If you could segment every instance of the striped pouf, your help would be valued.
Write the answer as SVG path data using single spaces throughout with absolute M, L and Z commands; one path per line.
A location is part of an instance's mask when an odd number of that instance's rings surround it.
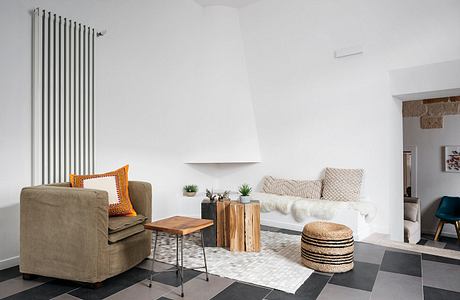
M 351 229 L 344 225 L 327 222 L 313 222 L 304 226 L 301 245 L 302 262 L 307 267 L 317 271 L 331 273 L 339 273 L 346 272 L 354 268 L 353 259 L 354 246 L 353 233 Z

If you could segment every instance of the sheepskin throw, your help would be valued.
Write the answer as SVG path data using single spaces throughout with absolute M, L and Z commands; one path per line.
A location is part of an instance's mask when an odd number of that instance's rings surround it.
M 295 180 L 280 179 L 270 176 L 266 176 L 264 179 L 263 189 L 262 187 L 263 192 L 273 194 L 299 197 L 317 199 L 321 198 L 322 180 L 303 180 L 305 181 Z
M 366 222 L 371 222 L 376 215 L 376 208 L 373 203 L 365 201 L 337 201 L 321 199 L 309 199 L 291 196 L 283 196 L 257 192 L 252 194 L 252 200 L 259 200 L 261 204 L 261 211 L 263 212 L 278 211 L 284 214 L 291 214 L 297 222 L 302 222 L 309 217 L 313 217 L 324 220 L 329 220 L 333 219 L 337 211 L 345 209 L 359 212 L 364 217 Z
M 325 177 L 323 181 L 323 194 L 322 192 L 323 199 L 329 200 L 342 201 L 359 201 L 360 191 L 363 175 L 363 169 L 344 169 L 326 168 Z

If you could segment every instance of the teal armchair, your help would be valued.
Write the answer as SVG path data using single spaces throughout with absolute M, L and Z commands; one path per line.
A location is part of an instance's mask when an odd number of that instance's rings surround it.
M 436 217 L 440 219 L 436 232 L 434 240 L 438 240 L 443 228 L 445 223 L 449 223 L 454 224 L 457 232 L 458 239 L 460 239 L 460 197 L 442 196 L 439 206 L 435 214 Z

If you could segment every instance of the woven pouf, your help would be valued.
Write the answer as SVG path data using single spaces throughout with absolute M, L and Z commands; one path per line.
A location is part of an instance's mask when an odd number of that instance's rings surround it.
M 329 273 L 339 273 L 346 272 L 352 269 L 354 265 L 353 260 L 354 246 L 353 233 L 351 229 L 344 225 L 328 222 L 313 222 L 304 226 L 302 236 L 301 249 L 302 261 L 305 266 L 314 270 Z

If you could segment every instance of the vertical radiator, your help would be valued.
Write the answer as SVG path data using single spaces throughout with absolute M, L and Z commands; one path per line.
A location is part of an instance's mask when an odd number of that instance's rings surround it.
M 95 109 L 94 68 L 95 58 L 94 54 L 96 33 L 94 28 L 44 10 L 35 9 L 33 15 L 33 116 L 32 129 L 33 133 L 32 178 L 33 185 L 67 181 L 69 173 L 84 174 L 94 174 L 95 160 Z

